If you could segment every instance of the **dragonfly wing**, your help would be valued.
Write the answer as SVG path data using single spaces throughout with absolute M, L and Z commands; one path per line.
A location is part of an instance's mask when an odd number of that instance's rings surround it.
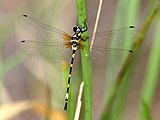
M 61 30 L 46 24 L 39 21 L 35 19 L 30 16 L 26 15 L 21 15 L 18 17 L 18 21 L 25 30 L 27 30 L 27 31 L 38 39 L 41 40 L 45 40 L 54 41 L 55 43 L 56 39 L 58 41 L 70 40 L 71 38 L 71 36 L 63 31 Z
M 133 41 L 130 41 L 133 39 L 135 31 L 134 30 L 134 26 L 129 26 L 121 28 L 120 28 L 108 31 L 104 31 L 95 33 L 94 44 L 95 45 L 99 45 L 105 47 L 106 47 L 107 44 L 109 47 L 118 48 L 118 49 L 123 48 L 124 44 L 129 44 Z M 127 36 L 132 36 L 133 34 L 133 37 L 130 37 L 129 40 L 125 38 L 129 37 Z M 90 34 L 90 39 L 91 37 L 91 35 L 94 33 Z
M 69 61 L 70 57 L 71 59 L 72 50 L 70 48 L 66 48 L 65 44 L 63 43 L 65 42 L 58 43 L 50 41 L 38 41 L 34 40 L 36 41 L 30 40 L 23 40 L 19 42 L 18 41 L 18 46 L 21 51 L 27 55 L 33 57 L 37 58 L 41 60 L 46 61 L 50 63 L 55 63 L 59 62 L 59 64 L 62 60 Z
M 127 26 L 129 27 L 125 27 L 109 31 L 100 32 L 96 33 L 96 37 L 94 39 L 94 44 L 91 46 L 89 47 L 93 48 L 91 50 L 91 57 L 93 61 L 95 64 L 99 64 L 103 66 L 106 65 L 109 67 L 115 66 L 119 66 L 123 64 L 124 62 L 124 61 L 129 53 L 133 53 L 133 52 L 130 48 L 130 43 L 131 43 L 130 39 L 132 39 L 132 37 L 129 39 L 128 38 L 127 36 L 132 36 L 133 32 L 134 34 L 134 27 L 132 26 Z M 124 41 L 127 40 L 129 41 Z M 127 42 L 127 46 L 126 44 Z
M 101 66 L 99 67 L 105 66 L 109 67 L 118 66 L 122 65 L 128 54 L 133 54 L 133 51 L 128 49 L 124 49 L 110 48 L 104 48 L 97 46 L 92 46 L 91 55 L 92 65 L 97 66 Z
M 67 44 L 71 38 L 71 36 L 63 31 L 51 26 L 50 26 L 35 19 L 30 16 L 26 15 L 20 15 L 18 19 L 19 22 L 25 30 L 27 30 L 30 34 L 34 36 L 35 40 L 23 40 L 18 42 L 18 46 L 22 52 L 30 56 L 35 57 L 42 60 L 52 63 L 58 62 L 60 60 L 68 60 L 69 57 L 71 57 L 71 50 L 69 47 L 67 50 L 66 46 L 66 42 Z

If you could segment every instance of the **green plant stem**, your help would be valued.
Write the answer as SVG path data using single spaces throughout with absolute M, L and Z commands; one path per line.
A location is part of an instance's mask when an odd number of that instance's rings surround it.
M 136 56 L 136 54 L 140 48 L 145 36 L 147 31 L 148 31 L 149 27 L 153 21 L 157 14 L 158 10 L 158 6 L 159 8 L 158 4 L 152 11 L 150 15 L 148 17 L 146 21 L 140 30 L 138 34 L 134 43 L 133 44 L 131 49 L 135 52 L 134 53 Z M 117 77 L 117 78 L 116 82 L 117 80 L 116 86 L 118 87 L 120 84 L 122 79 L 125 74 L 126 70 L 130 65 L 134 56 L 134 55 L 130 54 L 129 55 L 127 59 L 119 73 Z
M 146 21 L 140 30 L 137 36 L 135 41 L 132 46 L 132 50 L 133 50 L 135 55 L 130 54 L 129 54 L 127 58 L 118 75 L 116 79 L 116 83 L 114 88 L 113 86 L 112 94 L 110 98 L 105 107 L 104 111 L 102 115 L 101 120 L 107 120 L 107 119 L 110 114 L 111 110 L 112 110 L 115 98 L 115 97 L 117 94 L 119 88 L 126 73 L 130 67 L 130 65 L 131 65 L 134 58 L 134 57 L 137 53 L 139 50 L 144 39 L 145 35 L 148 30 L 149 26 L 150 26 L 154 19 L 157 14 L 159 7 L 159 3 L 158 6 L 157 4 L 155 8 L 154 6 L 154 8 L 151 12 L 151 13 L 146 20 Z
M 160 23 L 159 21 L 160 19 L 158 19 L 158 24 L 156 24 L 157 26 L 157 32 L 155 37 L 155 41 L 154 39 L 151 51 L 150 56 L 148 63 L 146 74 L 144 81 L 144 84 L 141 95 L 141 101 L 139 116 L 139 120 L 151 120 L 149 119 L 152 117 L 148 116 L 149 115 L 151 115 L 151 111 L 150 114 L 146 108 L 151 108 L 151 106 L 153 99 L 155 90 L 157 86 L 158 81 L 157 77 L 158 77 L 160 61 L 160 33 L 159 35 L 160 27 Z M 148 113 L 148 115 L 147 115 L 146 113 Z M 145 102 L 145 106 L 144 104 Z
M 82 36 L 85 41 L 84 40 L 84 44 L 83 44 L 85 49 L 82 49 L 81 51 L 82 67 L 82 72 L 84 83 L 84 100 L 85 112 L 84 110 L 85 116 L 85 120 L 92 120 L 92 90 L 91 73 L 91 67 L 90 56 L 89 41 L 88 36 L 88 32 L 87 30 L 84 34 L 83 32 L 83 36 Z M 77 4 L 78 20 L 78 24 L 82 26 L 82 27 L 86 26 L 83 24 L 85 24 L 87 16 L 86 18 L 86 15 L 85 4 L 84 0 L 77 0 Z
M 114 111 L 112 115 L 112 120 L 121 120 L 123 116 L 124 111 L 126 104 L 126 100 L 127 94 L 129 90 L 127 89 L 129 89 L 132 82 L 132 79 L 128 79 L 131 75 L 132 67 L 129 67 L 131 68 L 127 70 L 124 77 L 123 78 L 121 85 L 120 85 L 118 90 L 117 93 L 114 104 L 113 111 Z M 138 13 L 140 6 L 140 1 L 138 0 L 131 1 L 125 0 L 119 0 L 120 4 L 123 4 L 123 8 L 121 5 L 118 5 L 122 7 L 119 7 L 118 11 L 123 11 L 124 16 L 118 15 L 118 18 L 116 19 L 116 23 L 120 25 L 117 26 L 124 25 L 122 26 L 135 25 L 136 23 L 137 18 L 139 11 Z M 124 41 L 130 41 L 128 42 L 124 42 L 123 46 L 126 46 L 123 48 L 129 48 L 129 47 L 131 44 L 134 33 L 134 31 L 129 31 L 132 33 L 130 34 L 124 34 Z M 119 22 L 120 21 L 122 22 Z
M 123 113 L 125 106 L 125 101 L 127 92 L 129 88 L 129 84 L 131 84 L 131 83 L 128 79 L 128 77 L 127 77 L 130 72 L 127 73 L 118 91 L 117 95 L 114 94 L 116 75 L 118 74 L 119 70 L 120 69 L 116 69 L 113 67 L 114 68 L 109 68 L 109 71 L 107 68 L 107 74 L 106 87 L 106 91 L 107 93 L 105 99 L 106 97 L 106 103 L 109 102 L 108 104 L 110 104 L 108 108 L 107 109 L 108 113 L 106 112 L 108 114 L 105 114 L 107 117 L 103 119 L 114 120 L 120 120 L 123 115 L 122 113 Z M 138 0 L 131 1 L 123 0 L 118 0 L 117 8 L 115 17 L 114 28 L 131 25 L 135 25 L 137 17 L 138 9 L 139 11 L 140 1 Z M 132 41 L 131 40 L 132 36 L 133 38 L 133 32 L 132 30 L 132 34 L 122 34 L 123 37 L 124 35 L 124 41 L 130 41 L 128 42 L 124 42 L 123 46 L 126 46 L 123 48 L 129 48 L 130 45 Z M 114 53 L 113 55 L 113 59 L 110 64 L 115 64 L 114 59 Z M 113 103 L 114 101 L 114 107 L 111 107 Z M 112 59 L 112 53 L 110 56 L 111 56 Z M 112 110 L 108 109 L 111 108 Z M 131 70 L 132 69 L 128 70 L 131 71 Z M 115 101 L 113 100 L 116 99 Z M 110 112 L 111 111 L 113 112 Z

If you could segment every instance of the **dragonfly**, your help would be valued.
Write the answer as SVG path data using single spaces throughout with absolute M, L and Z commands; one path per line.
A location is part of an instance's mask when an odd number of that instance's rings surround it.
M 46 24 L 37 20 L 26 14 L 24 14 L 19 16 L 18 20 L 21 25 L 25 29 L 31 34 L 33 35 L 35 39 L 33 40 L 28 39 L 30 40 L 25 39 L 18 42 L 18 46 L 21 51 L 28 55 L 51 63 L 55 63 L 59 62 L 59 63 L 63 60 L 64 60 L 68 61 L 70 58 L 70 66 L 69 70 L 68 79 L 66 90 L 64 106 L 64 111 L 67 111 L 68 107 L 69 92 L 73 67 L 75 56 L 76 53 L 81 49 L 85 49 L 84 45 L 83 47 L 83 43 L 86 40 L 82 38 L 82 34 L 88 30 L 87 25 L 86 23 L 84 27 L 82 27 L 78 24 L 76 24 L 73 28 L 73 34 L 71 35 L 59 29 Z M 105 58 L 105 62 L 110 59 L 109 54 L 114 53 L 115 56 L 121 57 L 133 52 L 133 50 L 123 48 L 122 45 L 124 42 L 122 38 L 122 33 L 126 33 L 134 28 L 134 26 L 128 26 L 126 27 L 117 29 L 109 31 L 100 32 L 96 33 L 95 41 L 97 38 L 97 40 L 93 46 L 92 44 L 91 56 L 91 60 L 95 61 L 99 60 L 101 58 Z M 108 44 L 106 43 L 107 39 L 111 39 L 112 43 L 111 41 L 110 47 L 107 47 Z M 118 42 L 118 46 L 114 45 Z

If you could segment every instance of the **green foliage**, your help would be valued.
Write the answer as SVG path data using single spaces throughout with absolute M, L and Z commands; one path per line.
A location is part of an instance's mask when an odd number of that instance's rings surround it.
M 82 72 L 84 83 L 84 101 L 85 111 L 84 109 L 85 116 L 85 120 L 92 120 L 92 90 L 91 73 L 91 68 L 90 55 L 89 42 L 88 35 L 88 31 L 86 31 L 83 36 L 83 39 L 85 39 L 84 46 L 86 48 L 81 50 L 82 66 Z M 85 20 L 87 20 L 84 0 L 77 0 L 77 5 L 78 19 L 78 23 L 83 27 L 85 26 L 85 22 L 88 22 Z
M 132 70 L 138 66 L 133 66 L 136 61 L 136 57 L 141 49 L 142 44 L 149 28 L 154 21 L 153 21 L 159 14 L 159 3 L 154 0 L 150 0 L 149 3 L 150 8 L 148 14 L 145 16 L 148 16 L 144 21 L 142 26 L 139 31 L 132 46 L 133 52 L 134 50 L 134 55 L 129 54 L 124 64 L 116 77 L 117 70 L 112 69 L 107 70 L 108 78 L 106 82 L 105 98 L 105 103 L 103 111 L 102 110 L 101 120 L 123 120 L 123 117 L 126 105 L 126 101 L 128 93 L 132 84 Z M 155 24 L 156 28 L 156 33 L 154 39 L 152 39 L 153 43 L 150 51 L 149 59 L 147 63 L 147 68 L 144 76 L 143 87 L 141 93 L 139 104 L 139 108 L 137 114 L 137 120 L 152 120 L 152 105 L 154 98 L 158 81 L 159 70 L 160 60 L 160 33 L 159 35 L 160 27 L 160 20 L 158 16 Z M 82 76 L 84 83 L 84 98 L 82 102 L 84 106 L 81 110 L 81 119 L 84 113 L 84 120 L 92 120 L 92 89 L 91 70 L 90 51 L 89 47 L 88 30 L 82 35 L 85 40 L 83 43 L 85 49 L 81 49 L 82 67 Z M 140 13 L 140 8 L 142 5 L 141 0 L 130 0 L 132 1 L 124 0 L 118 0 L 114 22 L 113 28 L 117 28 L 124 27 L 130 25 L 135 25 L 137 22 L 137 18 Z M 52 3 L 51 1 L 44 2 L 39 2 L 35 8 L 35 3 L 30 2 L 30 7 L 27 8 L 35 15 L 39 12 L 39 16 L 43 17 L 45 19 L 51 20 L 54 25 L 53 26 L 58 24 L 62 25 L 63 19 L 58 20 L 56 24 L 55 18 L 67 8 L 66 5 L 71 6 L 69 1 L 65 1 L 65 5 L 62 4 L 63 0 L 57 2 L 56 0 Z M 0 85 L 1 85 L 3 89 L 3 81 L 8 72 L 14 70 L 14 67 L 18 66 L 25 58 L 21 56 L 17 50 L 16 52 L 11 55 L 0 61 L 0 75 L 1 81 Z M 14 33 L 13 28 L 10 24 L 5 21 L 3 25 L 2 21 L 0 30 L 1 32 L 0 43 L 0 48 L 3 49 L 5 48 L 6 40 L 11 39 Z M 89 7 L 85 4 L 85 0 L 76 0 L 77 4 L 77 15 L 78 13 L 77 21 L 83 28 L 87 19 L 85 7 Z M 71 86 L 69 98 L 68 115 L 68 119 L 72 120 L 75 112 L 75 102 L 76 96 L 74 96 L 74 91 L 73 84 Z M 47 76 L 48 82 L 45 83 L 50 87 L 51 94 L 49 94 L 50 98 L 54 100 L 49 100 L 53 106 L 48 107 L 54 107 L 55 98 L 54 91 L 52 88 L 56 88 L 59 81 L 58 82 L 54 82 L 51 76 L 53 75 L 53 71 L 50 70 L 50 75 L 48 72 L 46 76 Z M 67 81 L 68 73 L 68 67 L 63 66 L 63 79 Z M 66 92 L 60 88 L 55 90 L 57 94 Z M 17 21 L 17 17 L 19 13 L 16 15 L 13 9 L 12 15 Z M 63 108 L 63 104 L 62 98 L 60 103 L 60 107 Z M 127 41 L 131 36 L 125 35 Z M 1 94 L 0 101 L 4 98 Z M 99 101 L 97 100 L 94 104 L 98 104 Z M 62 5 L 63 10 L 58 6 Z M 73 18 L 73 15 L 67 18 Z M 72 25 L 67 23 L 70 27 Z M 29 78 L 31 76 L 25 75 Z M 21 11 L 22 14 L 25 11 Z M 127 44 L 123 45 L 127 47 Z M 1 59 L 3 55 L 0 55 Z M 21 73 L 16 76 L 20 76 Z M 95 10 L 95 8 L 91 8 Z M 112 62 L 114 63 L 114 59 Z M 77 78 L 80 79 L 80 77 Z
M 158 16 L 157 25 L 157 30 L 154 41 L 153 42 L 153 43 L 149 59 L 147 68 L 146 73 L 146 74 L 143 85 L 142 94 L 141 92 L 142 101 L 140 101 L 140 109 L 139 120 L 146 120 L 151 119 L 148 115 L 149 113 L 148 112 L 152 110 L 150 110 L 153 100 L 155 91 L 157 86 L 158 80 L 159 69 L 160 53 L 160 46 L 159 48 L 160 42 L 160 35 L 159 33 L 160 29 L 160 25 L 159 18 Z M 156 5 L 155 10 L 157 7 L 159 11 L 159 5 Z
M 113 91 L 111 95 L 110 93 L 109 99 L 106 104 L 105 108 L 103 112 L 101 120 L 120 120 L 122 116 L 124 107 L 125 109 L 125 105 L 126 91 L 128 90 L 129 86 L 129 77 L 126 77 L 131 70 L 130 68 L 132 64 L 134 58 L 140 49 L 141 46 L 145 36 L 151 24 L 156 16 L 159 9 L 159 4 L 156 3 L 156 7 L 155 7 L 152 9 L 151 10 L 150 15 L 149 15 L 137 36 L 133 44 L 132 45 L 132 50 L 134 51 L 134 55 L 129 54 L 117 77 L 115 85 L 115 87 L 113 87 Z M 145 117 L 148 118 L 148 116 Z M 142 120 L 141 117 L 140 119 Z M 107 108 L 107 112 L 106 110 Z

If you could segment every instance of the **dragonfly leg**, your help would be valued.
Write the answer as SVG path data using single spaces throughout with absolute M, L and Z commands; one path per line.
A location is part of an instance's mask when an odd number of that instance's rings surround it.
M 85 19 L 84 23 L 84 27 L 82 27 L 82 33 L 86 32 L 88 30 L 87 19 Z M 80 38 L 84 41 L 85 41 L 90 38 L 87 36 L 83 36 L 83 38 Z
M 88 29 L 87 23 L 87 19 L 85 19 L 84 22 L 84 26 L 82 27 L 78 22 L 78 21 L 77 19 L 76 25 L 80 27 L 82 29 L 82 33 L 87 31 Z
M 87 19 L 85 19 L 84 23 L 84 27 L 82 27 L 82 33 L 87 31 L 88 29 L 87 23 Z

